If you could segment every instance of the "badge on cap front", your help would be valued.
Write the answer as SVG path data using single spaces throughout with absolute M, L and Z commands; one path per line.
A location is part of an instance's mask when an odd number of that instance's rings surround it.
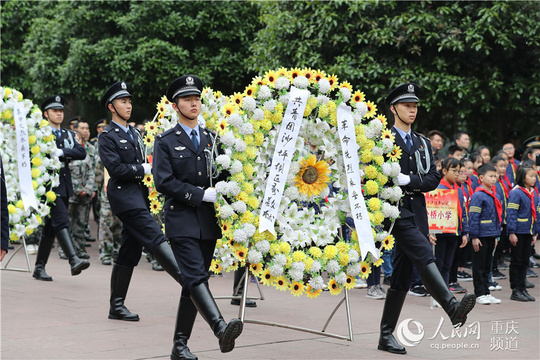
M 193 86 L 195 83 L 193 77 L 189 76 L 186 79 L 186 85 Z
M 60 96 L 56 96 L 55 99 L 56 102 L 60 102 L 61 100 Z
M 408 90 L 406 90 L 410 93 L 414 93 L 414 85 L 410 84 L 408 86 Z
M 127 88 L 127 86 L 125 82 L 121 82 L 121 88 L 124 90 L 128 89 Z

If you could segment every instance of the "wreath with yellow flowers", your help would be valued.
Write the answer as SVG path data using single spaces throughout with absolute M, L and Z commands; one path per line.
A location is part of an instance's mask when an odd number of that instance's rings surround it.
M 336 76 L 309 69 L 283 69 L 267 71 L 264 77 L 258 77 L 241 93 L 235 93 L 222 108 L 223 118 L 217 131 L 226 152 L 215 159 L 219 169 L 226 170 L 231 174 L 228 180 L 216 183 L 218 195 L 217 208 L 224 236 L 218 241 L 211 269 L 215 272 L 231 271 L 248 264 L 253 274 L 259 276 L 264 284 L 290 291 L 296 296 L 303 294 L 315 299 L 327 285 L 332 294 L 339 294 L 343 288 L 353 288 L 358 276 L 367 278 L 372 262 L 369 255 L 362 261 L 357 237 L 354 230 L 349 242 L 340 232 L 346 217 L 351 214 L 343 163 L 343 156 L 337 132 L 337 109 L 341 102 L 351 106 L 364 181 L 363 190 L 375 240 L 387 249 L 393 245 L 392 238 L 381 227 L 385 219 L 395 220 L 400 214 L 396 204 L 402 195 L 399 187 L 391 185 L 390 180 L 400 173 L 399 158 L 391 132 L 386 127 L 386 117 L 376 114 L 377 110 L 375 103 L 366 100 L 362 91 L 355 91 L 348 82 L 339 83 Z M 292 158 L 275 223 L 275 236 L 269 231 L 258 232 L 261 210 L 277 138 L 293 86 L 298 89 L 307 89 L 309 94 L 296 144 L 296 150 Z M 325 285 L 323 272 L 327 273 L 330 279 Z M 374 265 L 383 263 L 381 258 Z
M 0 87 L 0 112 L 2 116 L 0 127 L 0 152 L 5 174 L 6 188 L 11 190 L 7 192 L 10 233 L 10 241 L 16 241 L 26 235 L 31 235 L 36 228 L 43 222 L 43 218 L 50 213 L 50 207 L 56 199 L 56 194 L 51 190 L 59 184 L 59 171 L 61 163 L 55 154 L 56 144 L 54 136 L 47 120 L 43 119 L 41 110 L 18 91 L 7 87 Z M 14 117 L 15 107 L 21 105 L 26 116 L 27 134 L 27 143 L 21 146 L 28 155 L 28 163 L 30 170 L 32 187 L 37 199 L 37 208 L 25 206 L 21 194 L 21 183 L 19 176 L 18 154 L 20 150 L 17 143 L 17 130 Z

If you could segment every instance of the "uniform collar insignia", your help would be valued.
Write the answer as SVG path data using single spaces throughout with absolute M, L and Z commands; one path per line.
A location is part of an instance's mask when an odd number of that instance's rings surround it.
M 127 143 L 127 140 L 123 139 L 122 140 L 121 138 L 120 143 Z
M 205 131 L 203 131 L 204 136 L 205 135 L 207 135 L 209 134 Z
M 177 132 L 174 134 L 179 135 L 181 134 L 181 131 L 175 131 Z
M 118 132 L 119 132 L 119 128 L 115 128 L 115 131 Z
M 181 151 L 187 148 L 184 146 L 176 146 L 178 147 L 173 148 L 178 151 Z

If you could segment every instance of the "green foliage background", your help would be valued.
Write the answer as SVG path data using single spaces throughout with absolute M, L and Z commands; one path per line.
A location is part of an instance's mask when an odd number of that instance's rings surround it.
M 332 73 L 361 90 L 382 109 L 385 96 L 391 88 L 406 80 L 419 83 L 422 92 L 421 109 L 415 128 L 422 133 L 437 128 L 450 137 L 457 129 L 469 132 L 475 147 L 485 143 L 495 150 L 514 130 L 522 140 L 540 132 L 540 3 L 535 1 L 460 2 L 350 1 L 240 1 L 1 1 L 1 62 L 2 84 L 16 88 L 37 102 L 54 93 L 66 94 L 71 101 L 65 118 L 80 114 L 92 123 L 107 113 L 99 107 L 99 99 L 110 84 L 121 79 L 128 82 L 136 96 L 135 120 L 153 118 L 156 104 L 173 78 L 186 73 L 198 74 L 208 86 L 227 94 L 243 90 L 252 77 L 280 67 L 310 67 Z

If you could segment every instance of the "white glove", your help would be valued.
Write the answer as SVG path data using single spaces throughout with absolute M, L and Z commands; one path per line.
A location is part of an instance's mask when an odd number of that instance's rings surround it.
M 144 163 L 142 164 L 144 171 L 144 173 L 147 175 L 151 173 L 151 165 L 148 163 Z
M 410 176 L 400 173 L 397 177 L 397 183 L 399 186 L 403 186 L 407 185 L 411 182 L 410 177 Z
M 62 149 L 56 149 L 56 151 L 55 152 L 57 157 L 61 157 L 64 156 L 64 153 Z
M 217 201 L 217 192 L 215 188 L 209 188 L 205 190 L 202 201 L 214 203 Z

